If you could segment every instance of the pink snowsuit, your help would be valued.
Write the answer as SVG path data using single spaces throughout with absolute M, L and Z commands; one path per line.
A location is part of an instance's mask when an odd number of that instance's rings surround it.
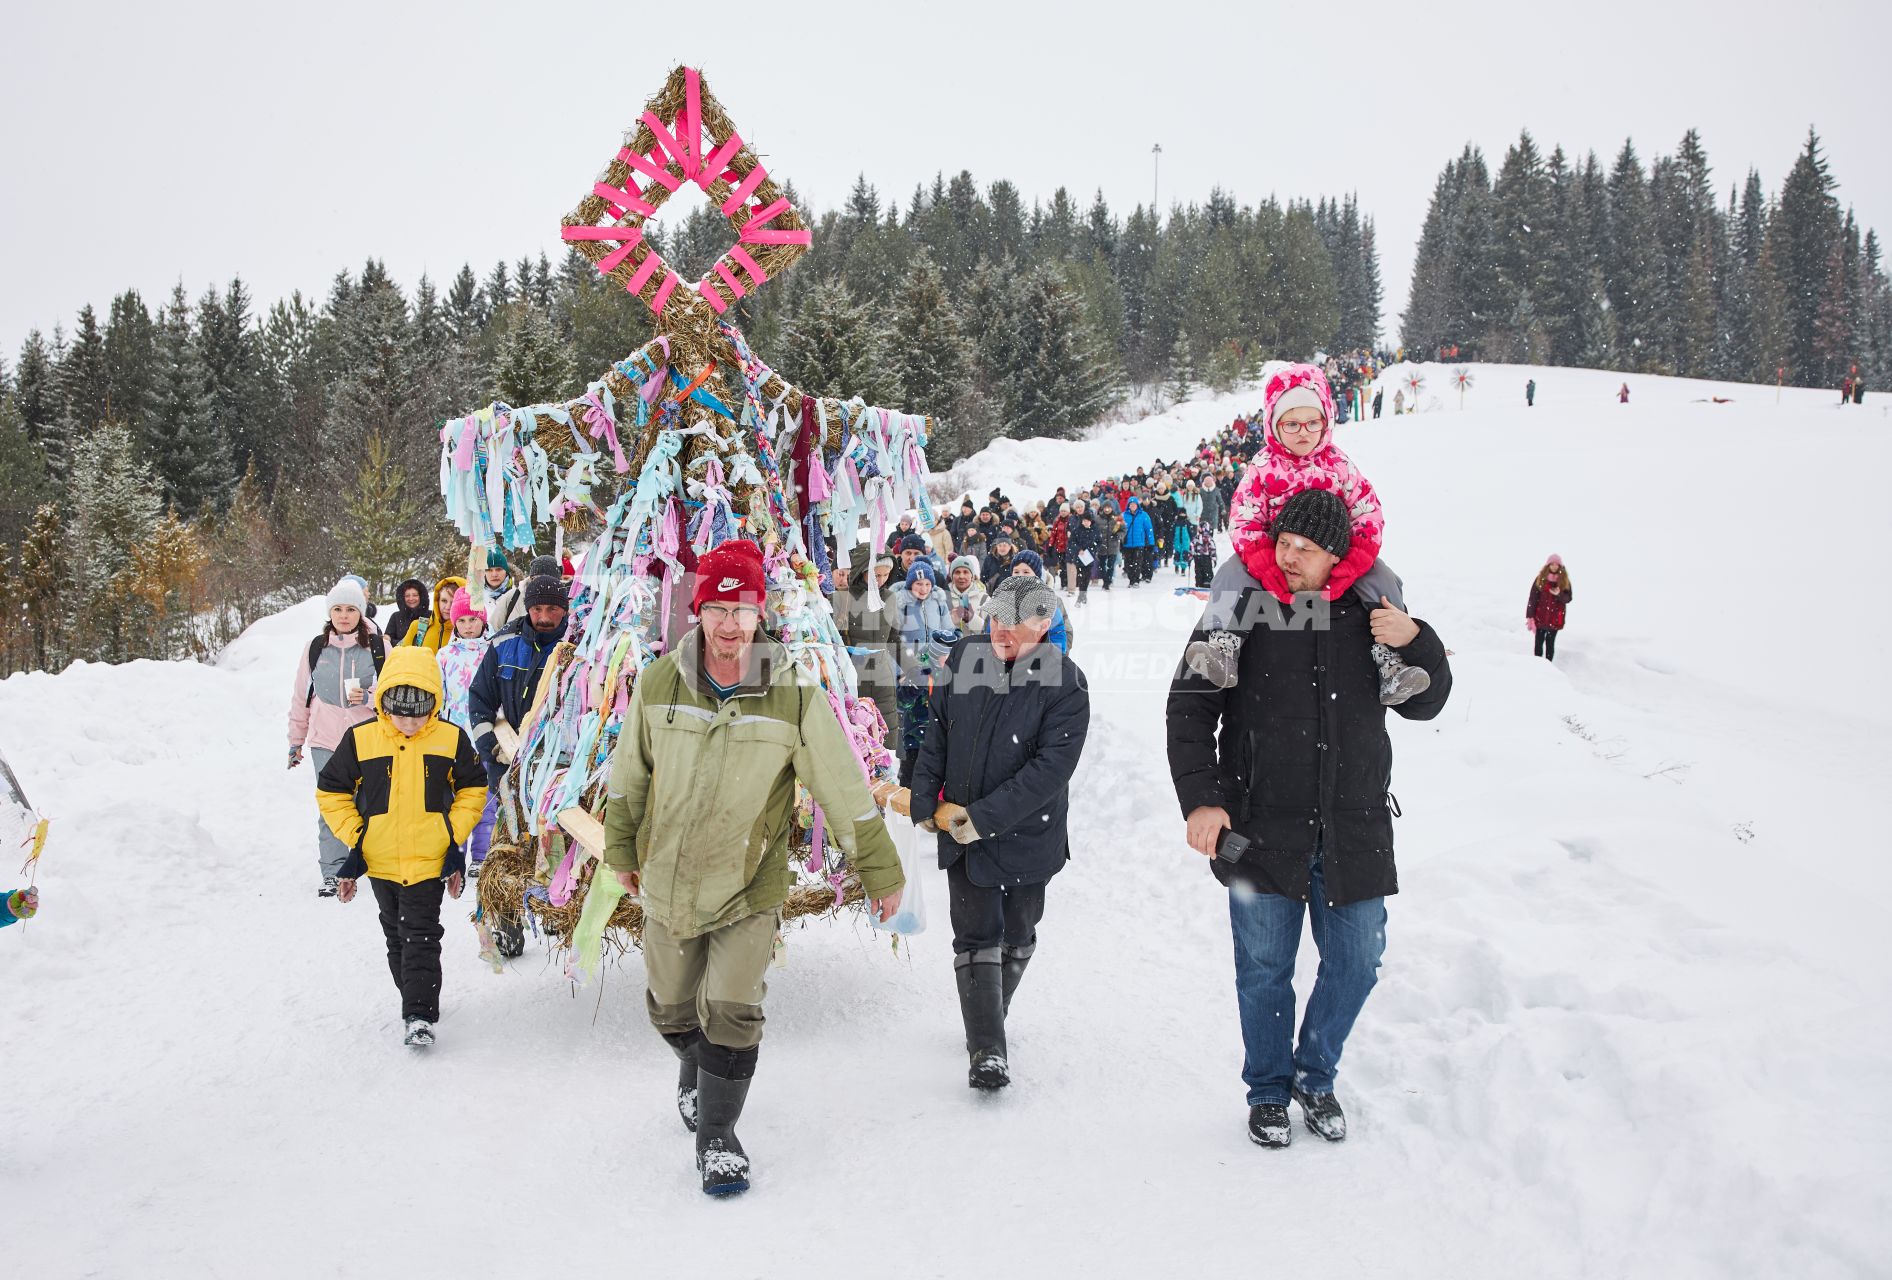
M 1385 531 L 1381 506 L 1371 483 L 1332 441 L 1335 410 L 1331 391 L 1319 367 L 1297 363 L 1275 373 L 1265 384 L 1264 445 L 1244 471 L 1232 501 L 1230 523 L 1233 546 L 1247 571 L 1284 602 L 1292 597 L 1276 561 L 1274 540 L 1269 530 L 1291 497 L 1307 489 L 1329 489 L 1342 499 L 1352 516 L 1352 541 L 1348 553 L 1335 565 L 1323 594 L 1328 600 L 1339 599 L 1377 560 Z M 1327 419 L 1320 443 L 1306 456 L 1296 456 L 1280 442 L 1275 425 L 1275 404 L 1286 391 L 1304 385 L 1317 394 Z
M 462 728 L 471 730 L 468 694 L 471 684 L 491 644 L 484 636 L 469 639 L 456 636 L 439 651 L 438 659 L 441 670 L 444 693 L 443 717 Z

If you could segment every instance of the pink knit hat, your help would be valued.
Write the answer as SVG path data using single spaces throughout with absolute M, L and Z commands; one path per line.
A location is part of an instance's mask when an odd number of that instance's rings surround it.
M 1289 365 L 1270 376 L 1264 386 L 1264 424 L 1272 434 L 1281 413 L 1296 407 L 1314 407 L 1320 410 L 1326 422 L 1331 425 L 1336 417 L 1332 393 L 1324 373 L 1318 366 L 1302 363 Z
M 468 590 L 464 588 L 458 588 L 455 593 L 450 607 L 449 616 L 450 623 L 456 624 L 461 618 L 475 615 L 479 612 L 473 607 Z
M 1562 567 L 1564 562 L 1559 554 L 1553 554 L 1548 557 L 1547 565 Z

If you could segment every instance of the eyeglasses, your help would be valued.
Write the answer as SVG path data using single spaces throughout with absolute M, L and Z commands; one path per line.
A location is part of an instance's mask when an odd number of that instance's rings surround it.
M 699 616 L 703 621 L 712 625 L 718 625 L 732 619 L 745 626 L 751 625 L 759 619 L 760 611 L 756 605 L 729 605 L 711 602 L 702 606 L 699 611 Z
M 1325 420 L 1317 420 L 1310 423 L 1300 423 L 1278 422 L 1275 427 L 1280 434 L 1297 434 L 1312 433 L 1324 429 L 1325 425 Z

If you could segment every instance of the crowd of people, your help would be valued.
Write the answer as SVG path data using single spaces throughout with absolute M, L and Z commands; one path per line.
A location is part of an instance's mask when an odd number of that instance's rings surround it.
M 1204 589 L 1205 609 L 1182 652 L 1167 704 L 1168 756 L 1186 838 L 1228 889 L 1252 1141 L 1287 1146 L 1291 1100 L 1317 1136 L 1343 1141 L 1347 1120 L 1333 1089 L 1342 1046 L 1375 981 L 1385 941 L 1385 897 L 1396 892 L 1385 714 L 1430 720 L 1450 695 L 1448 651 L 1430 626 L 1406 613 L 1400 578 L 1378 558 L 1385 525 L 1371 483 L 1332 439 L 1341 414 L 1322 368 L 1293 364 L 1266 380 L 1263 405 L 1176 459 L 1093 481 L 1022 509 L 997 489 L 922 531 L 910 517 L 880 539 L 829 552 L 836 624 L 895 746 L 911 819 L 935 837 L 948 884 L 955 971 L 972 1088 L 996 1091 L 1011 1082 L 1005 1022 L 1038 940 L 1048 884 L 1069 858 L 1070 786 L 1089 731 L 1089 688 L 1073 653 L 1072 611 L 1095 585 L 1141 587 L 1166 563 Z M 798 782 L 810 790 L 876 921 L 896 918 L 907 876 L 834 707 L 764 626 L 768 596 L 760 547 L 735 538 L 702 555 L 689 588 L 692 624 L 636 679 L 611 763 L 604 816 L 604 867 L 642 903 L 648 1015 L 679 1061 L 676 1101 L 708 1195 L 747 1189 L 751 1162 L 735 1133 L 758 1061 L 767 971 L 794 871 L 789 860 Z M 300 656 L 289 711 L 291 769 L 309 752 L 316 766 L 322 894 L 350 902 L 365 876 L 377 904 L 408 1045 L 432 1045 L 439 1014 L 442 900 L 459 897 L 490 841 L 509 732 L 521 726 L 568 619 L 570 565 L 540 556 L 520 582 L 497 552 L 477 580 L 403 581 L 384 631 L 358 577 L 343 577 L 327 595 L 327 625 Z M 1571 596 L 1567 571 L 1555 555 L 1534 580 L 1526 611 L 1540 654 L 1550 659 Z M 1297 1042 L 1292 962 L 1308 918 L 1322 959 Z M 1214 535 L 1225 530 L 1236 554 L 1216 565 Z M 495 940 L 500 954 L 520 954 L 522 935 Z

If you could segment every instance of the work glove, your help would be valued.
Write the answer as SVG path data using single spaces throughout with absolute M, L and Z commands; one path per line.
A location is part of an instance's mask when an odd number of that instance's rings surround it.
M 975 828 L 968 812 L 962 809 L 951 823 L 948 833 L 959 844 L 963 846 L 977 841 L 982 838 Z

